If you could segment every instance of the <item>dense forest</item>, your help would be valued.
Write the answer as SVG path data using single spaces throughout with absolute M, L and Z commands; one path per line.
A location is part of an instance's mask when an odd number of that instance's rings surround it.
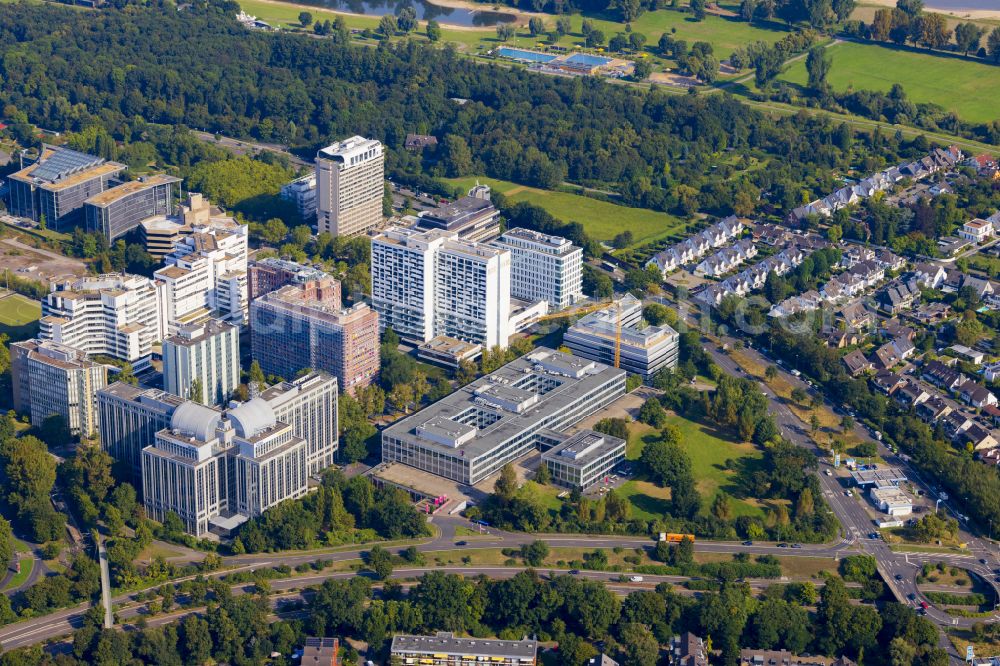
M 15 137 L 34 141 L 28 122 L 56 130 L 80 132 L 98 124 L 120 145 L 116 148 L 144 168 L 159 151 L 161 163 L 200 158 L 183 140 L 183 154 L 171 156 L 160 125 L 179 125 L 231 135 L 286 143 L 308 155 L 322 142 L 357 134 L 380 138 L 389 148 L 389 173 L 459 176 L 479 173 L 549 188 L 565 180 L 616 189 L 625 203 L 688 215 L 698 210 L 724 214 L 738 201 L 761 210 L 786 210 L 836 188 L 835 172 L 855 167 L 868 171 L 919 152 L 899 137 L 862 135 L 855 141 L 847 127 L 806 114 L 774 120 L 725 95 L 679 96 L 612 85 L 597 79 L 546 77 L 477 63 L 449 49 L 403 42 L 366 48 L 298 35 L 247 32 L 232 19 L 238 7 L 232 2 L 185 5 L 183 12 L 167 6 L 129 7 L 125 10 L 83 14 L 51 5 L 4 4 L 0 11 L 0 105 Z M 433 133 L 442 140 L 433 164 L 401 149 L 408 132 Z M 134 148 L 148 142 L 158 147 L 152 152 Z

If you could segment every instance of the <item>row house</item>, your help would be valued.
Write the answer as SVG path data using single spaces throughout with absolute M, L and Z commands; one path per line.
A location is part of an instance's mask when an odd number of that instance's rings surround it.
M 730 247 L 724 248 L 700 263 L 696 268 L 695 272 L 704 276 L 716 277 L 732 271 L 743 262 L 753 258 L 757 255 L 757 247 L 749 240 L 742 240 Z
M 876 263 L 886 271 L 898 271 L 903 269 L 906 265 L 906 260 L 902 257 L 888 250 L 882 250 L 876 254 L 874 259 Z
M 919 418 L 929 423 L 936 423 L 942 418 L 948 415 L 953 409 L 944 398 L 938 395 L 932 395 L 916 406 L 916 412 Z
M 887 370 L 893 367 L 912 356 L 915 352 L 915 348 L 912 342 L 908 340 L 904 337 L 900 337 L 884 344 L 875 351 L 875 355 L 880 365 Z
M 836 320 L 843 322 L 846 328 L 858 330 L 870 328 L 875 322 L 875 315 L 860 299 L 849 303 L 840 308 L 836 313 Z
M 824 300 L 822 296 L 816 290 L 809 290 L 797 296 L 790 297 L 778 304 L 773 306 L 768 313 L 770 317 L 780 318 L 792 315 L 801 312 L 813 311 L 821 307 Z
M 898 390 L 907 384 L 907 381 L 897 374 L 886 370 L 880 370 L 872 377 L 871 382 L 873 387 L 884 395 L 891 396 Z
M 764 286 L 768 274 L 772 272 L 780 276 L 787 273 L 799 265 L 812 252 L 826 245 L 824 241 L 803 237 L 801 246 L 798 244 L 792 245 L 718 284 L 710 285 L 696 296 L 696 300 L 709 305 L 718 305 L 725 297 L 730 295 L 743 296 Z
M 866 261 L 875 261 L 875 252 L 870 248 L 862 245 L 850 244 L 842 252 L 840 264 L 846 269 L 848 269 L 859 263 Z
M 831 301 L 835 301 L 856 296 L 879 283 L 885 277 L 885 269 L 881 267 L 873 260 L 866 260 L 858 263 L 842 273 L 831 278 L 821 289 L 824 298 Z
M 912 380 L 904 380 L 904 384 L 898 387 L 894 393 L 893 398 L 901 405 L 915 408 L 921 405 L 933 396 L 919 384 Z
M 955 390 L 967 381 L 967 377 L 954 368 L 937 360 L 934 360 L 927 363 L 923 366 L 921 374 L 922 378 L 934 385 L 949 391 Z
M 664 278 L 670 273 L 684 265 L 700 259 L 711 250 L 722 246 L 738 236 L 746 226 L 735 216 L 729 216 L 684 240 L 656 254 L 647 262 L 646 267 L 654 267 L 662 273 Z
M 758 242 L 763 243 L 772 247 L 786 242 L 790 239 L 791 235 L 790 231 L 785 227 L 769 223 L 755 225 L 752 231 L 752 237 L 755 243 Z
M 959 386 L 958 391 L 959 397 L 968 404 L 976 408 L 982 408 L 988 405 L 997 405 L 997 398 L 991 391 L 984 386 L 970 379 Z
M 860 350 L 855 350 L 845 355 L 841 360 L 846 368 L 849 375 L 856 377 L 863 373 L 874 370 L 874 364 L 864 356 Z

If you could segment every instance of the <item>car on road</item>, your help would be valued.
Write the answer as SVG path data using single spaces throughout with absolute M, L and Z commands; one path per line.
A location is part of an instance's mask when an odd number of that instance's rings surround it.
M 873 533 L 869 533 L 868 538 L 874 540 L 879 539 L 879 534 L 876 532 L 871 532 Z
M 921 601 L 920 603 L 920 607 L 925 610 L 928 608 L 929 608 L 929 606 L 928 602 L 924 601 Z
M 796 543 L 791 545 L 791 548 L 796 549 L 801 549 L 802 547 L 802 545 L 798 543 Z
M 832 476 L 832 472 L 830 469 L 826 469 L 825 472 L 826 475 L 828 476 Z
M 789 544 L 785 543 L 779 543 L 778 546 L 780 548 L 787 548 Z
M 985 558 L 981 558 L 979 561 L 980 564 L 985 565 L 987 564 L 987 560 Z
M 851 491 L 845 489 L 844 494 L 846 497 L 850 497 L 851 495 Z
M 901 581 L 903 580 L 903 576 L 899 574 L 896 574 L 894 577 L 896 581 Z
M 467 542 L 463 540 L 461 540 L 455 542 L 455 546 L 463 546 L 467 545 Z
M 580 574 L 580 570 L 576 569 L 573 569 L 569 571 L 570 576 L 571 575 L 578 575 Z
M 634 575 L 629 578 L 629 582 L 638 583 L 643 582 L 643 576 Z
M 907 599 L 911 601 L 912 601 L 916 599 L 916 595 L 914 593 L 910 593 L 907 595 Z
M 755 543 L 753 541 L 749 540 L 748 541 L 744 541 L 742 545 L 747 546 L 751 546 Z

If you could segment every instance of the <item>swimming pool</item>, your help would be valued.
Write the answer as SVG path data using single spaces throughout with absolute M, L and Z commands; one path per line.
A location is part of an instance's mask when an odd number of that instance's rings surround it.
M 512 48 L 506 47 L 501 47 L 495 52 L 498 56 L 520 61 L 545 63 L 553 60 L 558 56 L 538 52 Z
M 564 61 L 568 63 L 583 65 L 594 67 L 603 66 L 612 62 L 611 58 L 580 53 L 577 53 L 570 56 Z

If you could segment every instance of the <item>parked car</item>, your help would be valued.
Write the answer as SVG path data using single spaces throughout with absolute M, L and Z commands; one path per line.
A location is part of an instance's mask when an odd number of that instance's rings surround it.
M 629 582 L 638 583 L 643 582 L 643 577 L 638 575 L 634 575 L 629 578 Z

